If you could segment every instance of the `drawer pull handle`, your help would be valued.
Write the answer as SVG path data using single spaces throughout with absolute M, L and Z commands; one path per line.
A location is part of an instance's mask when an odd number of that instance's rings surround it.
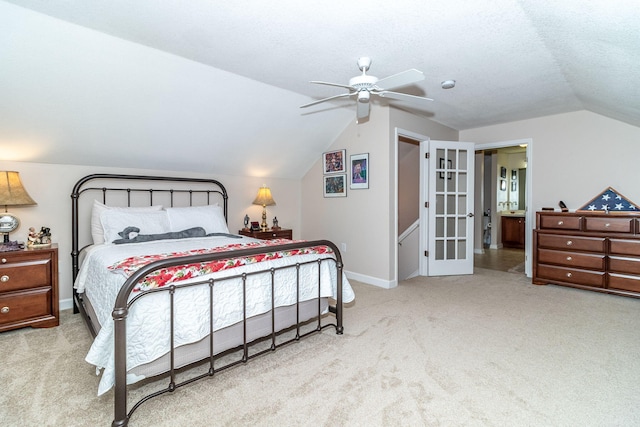
M 2 258 L 1 262 L 3 263 L 1 264 L 5 264 L 7 261 L 7 259 L 6 258 Z
M 574 243 L 570 240 L 568 240 L 566 244 L 568 245 L 566 246 L 570 246 Z
M 10 310 L 8 306 L 5 306 L 1 308 L 0 311 L 3 314 L 9 313 Z
M 567 261 L 571 261 L 572 259 L 572 257 L 571 256 L 567 256 L 566 260 L 567 258 Z
M 558 225 L 563 225 L 564 223 L 561 219 L 559 222 L 558 220 Z
M 566 276 L 569 278 L 573 277 L 572 276 L 572 274 L 573 273 L 570 272 L 566 273 Z
M 3 282 L 8 282 L 10 278 L 8 275 L 4 275 L 0 277 L 0 281 Z

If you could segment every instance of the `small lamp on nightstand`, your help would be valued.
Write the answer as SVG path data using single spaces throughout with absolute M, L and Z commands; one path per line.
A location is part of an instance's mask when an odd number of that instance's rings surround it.
M 10 244 L 9 233 L 17 229 L 20 224 L 19 219 L 12 214 L 7 212 L 7 206 L 19 206 L 36 205 L 36 203 L 28 194 L 22 183 L 18 172 L 12 171 L 0 171 L 0 205 L 5 205 L 5 213 L 0 213 L 0 233 L 4 233 L 4 239 L 3 244 Z
M 257 195 L 253 203 L 254 204 L 263 206 L 262 218 L 261 227 L 262 231 L 267 231 L 268 229 L 267 221 L 266 206 L 270 206 L 276 204 L 271 194 L 270 188 L 263 185 L 259 190 Z

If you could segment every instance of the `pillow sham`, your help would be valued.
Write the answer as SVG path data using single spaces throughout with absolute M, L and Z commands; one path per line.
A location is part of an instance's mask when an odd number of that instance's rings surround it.
M 135 211 L 126 212 L 114 210 L 106 210 L 101 213 L 100 217 L 103 227 L 105 243 L 112 243 L 114 240 L 122 238 L 118 233 L 123 231 L 126 227 L 135 227 L 139 229 L 141 234 L 162 234 L 170 231 L 168 217 L 166 211 L 135 212 Z
M 170 231 L 174 232 L 196 227 L 203 227 L 207 234 L 214 233 L 229 233 L 222 207 L 216 204 L 216 205 L 168 208 L 166 210 L 168 217 L 170 227 Z
M 110 207 L 94 199 L 91 216 L 91 233 L 94 244 L 102 244 L 105 242 L 104 235 L 104 229 L 100 218 L 102 213 L 107 210 L 111 210 L 123 212 L 153 212 L 162 210 L 163 206 L 161 205 L 157 205 L 145 207 Z

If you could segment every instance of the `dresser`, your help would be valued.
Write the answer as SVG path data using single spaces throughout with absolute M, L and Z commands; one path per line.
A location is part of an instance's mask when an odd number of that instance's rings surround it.
M 258 231 L 244 230 L 239 230 L 239 234 L 263 240 L 282 239 L 292 239 L 292 230 L 290 229 L 281 228 L 277 230 Z
M 58 249 L 56 244 L 50 247 L 7 252 L 0 252 L 0 331 L 15 329 L 27 326 L 38 327 L 51 327 L 59 325 L 58 276 Z
M 578 212 L 574 213 L 548 212 L 536 212 L 536 228 L 533 232 L 533 283 L 541 285 L 546 284 L 556 284 L 595 291 L 640 298 L 640 214 L 630 213 L 614 213 L 610 214 Z

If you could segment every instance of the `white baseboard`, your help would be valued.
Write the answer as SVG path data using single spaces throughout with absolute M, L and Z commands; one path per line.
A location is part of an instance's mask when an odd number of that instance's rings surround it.
M 61 300 L 59 302 L 59 309 L 62 310 L 72 309 L 73 307 L 73 299 L 71 298 L 67 299 Z
M 397 287 L 397 281 L 393 281 L 385 280 L 361 274 L 348 271 L 344 271 L 348 279 L 351 279 L 368 284 L 386 289 L 389 289 Z

